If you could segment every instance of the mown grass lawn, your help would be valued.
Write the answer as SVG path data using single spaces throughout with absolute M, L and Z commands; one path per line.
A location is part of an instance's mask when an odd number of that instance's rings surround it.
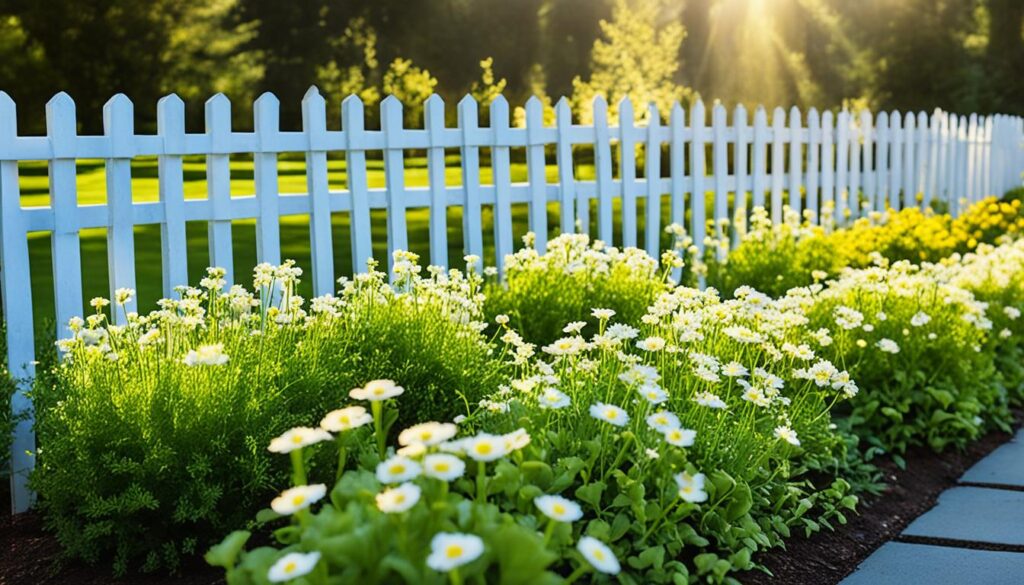
M 136 270 L 140 308 L 147 310 L 162 294 L 160 233 L 158 224 L 136 227 Z M 35 322 L 40 323 L 53 316 L 54 308 L 50 238 L 48 233 L 34 233 L 29 236 Z M 88 229 L 81 232 L 84 299 L 108 295 L 106 229 Z M 282 259 L 295 259 L 301 266 L 308 267 L 310 255 L 308 220 L 307 216 L 282 216 L 281 221 Z M 244 285 L 249 281 L 248 271 L 256 264 L 255 221 L 246 220 L 234 222 L 233 238 L 236 280 Z M 20 164 L 22 206 L 47 206 L 50 202 L 47 165 L 44 161 Z M 80 204 L 100 204 L 106 202 L 105 166 L 100 160 L 83 160 L 78 163 L 77 187 Z M 157 200 L 159 183 L 156 157 L 135 159 L 132 165 L 133 198 L 137 202 Z M 189 222 L 187 229 L 190 282 L 197 282 L 209 263 L 206 222 Z M 353 273 L 348 214 L 338 213 L 332 217 L 335 273 L 339 276 Z M 279 188 L 282 193 L 307 193 L 304 159 L 300 156 L 282 155 L 279 161 Z M 425 208 L 410 208 L 407 215 L 410 248 L 429 262 L 428 228 L 429 210 Z M 186 199 L 204 199 L 207 195 L 205 158 L 198 156 L 187 158 L 184 165 L 185 195 Z M 245 196 L 255 193 L 252 157 L 232 157 L 232 196 Z M 458 266 L 463 255 L 462 220 L 461 207 L 450 207 L 447 219 L 450 264 Z M 428 186 L 426 157 L 407 156 L 405 163 L 405 182 L 408 187 Z M 375 257 L 382 262 L 386 261 L 386 213 L 376 209 L 371 216 Z M 346 189 L 346 162 L 339 156 L 328 160 L 329 184 L 332 190 Z M 483 208 L 485 263 L 494 263 L 492 209 Z M 527 205 L 513 205 L 513 229 L 516 245 L 528 229 Z M 382 160 L 367 160 L 369 188 L 384 188 L 385 179 Z M 458 155 L 450 155 L 446 161 L 446 182 L 450 187 L 463 184 Z M 525 161 L 512 159 L 511 176 L 513 182 L 524 182 L 528 179 Z M 593 180 L 593 165 L 586 161 L 575 167 L 576 180 Z M 553 203 L 549 208 L 549 227 L 554 235 L 558 226 L 558 205 Z M 638 203 L 638 244 L 643 244 L 643 200 Z M 558 182 L 556 165 L 548 165 L 546 174 L 549 184 Z M 491 168 L 481 164 L 481 183 L 492 183 Z M 616 241 L 621 242 L 619 204 L 615 201 Z M 662 221 L 669 217 L 669 199 L 663 197 Z M 301 288 L 303 295 L 312 293 L 308 274 Z M 597 221 L 595 207 L 591 214 L 592 223 Z

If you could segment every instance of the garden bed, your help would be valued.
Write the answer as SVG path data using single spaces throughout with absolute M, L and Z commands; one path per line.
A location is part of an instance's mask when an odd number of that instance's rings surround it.
M 833 531 L 821 531 L 808 538 L 797 536 L 787 542 L 787 549 L 776 549 L 756 559 L 771 571 L 772 576 L 760 571 L 751 571 L 735 576 L 745 584 L 823 585 L 838 582 L 851 572 L 880 545 L 895 538 L 912 520 L 932 507 L 941 492 L 955 484 L 964 471 L 1012 437 L 1010 433 L 993 431 L 961 452 L 954 451 L 938 454 L 926 448 L 912 448 L 907 454 L 908 467 L 902 470 L 890 461 L 878 462 L 888 486 L 881 496 L 865 498 L 857 513 L 849 516 L 849 522 Z M 112 578 L 107 570 L 77 563 L 61 563 L 59 544 L 54 536 L 45 532 L 39 514 L 31 513 L 12 517 L 5 506 L 0 521 L 0 541 L 6 553 L 0 565 L 0 582 L 5 585 L 74 583 L 82 585 L 204 585 L 222 582 L 224 572 L 208 566 L 199 559 L 183 567 L 178 576 L 133 574 L 120 579 Z M 1018 426 L 1022 416 L 1017 412 Z
M 752 570 L 735 576 L 745 584 L 819 585 L 837 583 L 856 569 L 858 565 L 884 543 L 896 538 L 910 522 L 934 506 L 939 494 L 956 483 L 965 470 L 1014 436 L 997 430 L 970 444 L 966 451 L 950 451 L 942 454 L 920 447 L 910 449 L 906 455 L 907 467 L 902 470 L 889 460 L 877 462 L 888 487 L 878 497 L 864 496 L 856 514 L 850 515 L 848 524 L 838 526 L 836 531 L 821 531 L 808 538 L 797 536 L 787 542 L 786 548 L 773 550 L 758 559 L 772 574 Z M 1017 427 L 1021 420 L 1021 412 L 1016 412 Z

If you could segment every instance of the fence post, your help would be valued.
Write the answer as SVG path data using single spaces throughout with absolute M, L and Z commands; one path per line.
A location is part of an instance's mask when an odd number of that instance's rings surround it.
M 902 117 L 898 111 L 893 111 L 890 115 L 890 127 L 889 131 L 890 143 L 890 158 L 888 166 L 888 183 L 889 205 L 894 209 L 900 209 L 902 199 L 900 195 L 902 180 L 903 156 L 903 140 L 904 132 L 902 126 Z
M 915 163 L 917 155 L 918 136 L 915 123 L 916 119 L 914 113 L 909 111 L 904 115 L 903 132 L 903 141 L 904 147 L 902 177 L 903 206 L 907 209 L 916 205 L 915 179 Z
M 788 191 L 789 207 L 802 217 L 802 199 L 801 188 L 802 182 L 801 168 L 803 161 L 801 133 L 802 129 L 801 114 L 798 107 L 794 106 L 790 109 L 789 122 L 789 172 Z
M 872 127 L 873 121 L 871 112 L 863 109 L 860 114 L 861 150 L 862 157 L 860 170 L 861 174 L 861 183 L 868 214 L 877 210 L 877 176 L 875 172 L 874 157 L 876 153 L 875 144 L 876 135 Z
M 871 211 L 885 211 L 890 204 L 889 193 L 889 147 L 891 138 L 888 113 L 883 111 L 876 114 L 875 147 L 875 153 L 873 160 L 869 153 L 864 153 L 873 163 L 873 179 L 871 183 L 874 189 L 871 205 Z
M 735 182 L 732 233 L 733 237 L 732 242 L 733 248 L 739 244 L 739 235 L 736 228 L 735 222 L 741 211 L 743 215 L 742 220 L 745 224 L 750 210 L 747 203 L 747 192 L 749 179 L 748 170 L 748 146 L 750 140 L 746 109 L 742 104 L 738 104 L 734 111 L 735 140 L 734 147 L 734 173 Z
M 211 215 L 208 225 L 209 250 L 210 264 L 225 269 L 225 279 L 229 287 L 234 281 L 233 260 L 232 225 L 230 212 L 231 202 L 230 181 L 231 109 L 230 102 L 224 94 L 218 93 L 205 103 L 206 131 L 209 138 L 209 152 L 206 158 L 208 199 L 210 203 Z
M 691 213 L 692 235 L 694 243 L 702 253 L 705 249 L 706 224 L 705 191 L 704 184 L 706 171 L 705 154 L 705 110 L 703 102 L 699 99 L 692 105 L 690 119 L 692 131 L 691 152 Z
M 185 135 L 184 102 L 175 94 L 171 94 L 160 99 L 157 106 L 157 131 L 163 142 L 164 153 L 158 157 L 158 171 L 159 199 L 164 211 L 164 217 L 160 225 L 163 292 L 164 298 L 174 298 L 174 287 L 188 285 L 187 257 L 188 251 L 184 210 L 183 155 L 185 151 Z
M 849 179 L 850 149 L 850 113 L 844 109 L 837 115 L 836 132 L 836 177 L 835 200 L 835 220 L 837 225 L 841 225 L 846 222 L 851 194 Z
M 817 224 L 819 220 L 819 177 L 821 161 L 820 154 L 822 140 L 819 114 L 815 108 L 811 108 L 808 113 L 808 138 L 806 159 L 807 163 L 805 183 L 806 187 L 807 209 L 811 215 L 813 223 Z
M 752 207 L 765 208 L 765 193 L 767 189 L 767 162 L 768 134 L 767 115 L 764 107 L 759 105 L 755 111 L 754 120 L 752 155 L 753 170 L 752 175 Z
M 276 265 L 280 264 L 279 190 L 277 150 L 280 130 L 279 121 L 280 102 L 273 93 L 265 92 L 254 102 L 254 126 L 256 142 L 256 151 L 253 155 L 254 159 L 254 169 L 255 191 L 258 207 L 258 215 L 256 221 L 256 237 L 257 261 Z
M 393 95 L 389 95 L 380 103 L 381 127 L 384 139 L 384 164 L 387 210 L 386 224 L 388 257 L 387 261 L 388 271 L 393 280 L 394 251 L 399 250 L 408 251 L 405 193 L 403 127 L 403 104 Z
M 542 132 L 544 128 L 543 119 L 543 105 L 537 96 L 531 96 L 525 105 L 526 126 L 527 138 L 527 169 L 530 194 L 529 211 L 529 228 L 535 235 L 535 244 L 537 249 L 541 251 L 546 250 L 548 233 L 547 214 L 547 192 L 545 146 Z
M 836 209 L 837 201 L 835 189 L 835 145 L 834 116 L 831 110 L 825 110 L 821 116 L 822 131 L 821 136 L 821 167 L 822 171 L 821 186 L 821 211 L 825 209 L 827 205 L 831 206 L 833 216 L 829 218 L 832 225 L 837 223 Z M 824 221 L 824 215 L 821 220 Z
M 372 231 L 370 215 L 364 134 L 365 112 L 361 99 L 355 95 L 349 95 L 342 101 L 342 125 L 346 140 L 346 174 L 351 200 L 350 223 L 351 252 L 354 272 L 358 273 L 366 268 L 369 261 L 373 258 Z
M 670 222 L 680 226 L 685 226 L 685 190 L 686 186 L 685 149 L 685 112 L 679 102 L 674 102 L 671 110 L 670 119 L 671 134 L 670 155 L 671 194 L 670 207 Z M 678 280 L 678 274 L 674 277 Z
M 443 145 L 443 135 L 445 131 L 445 103 L 436 92 L 425 101 L 424 111 L 425 125 L 430 146 L 427 150 L 428 180 L 430 192 L 429 237 L 431 264 L 445 268 L 449 267 L 447 231 L 447 191 L 445 175 L 445 153 Z
M 106 161 L 107 213 L 107 252 L 112 321 L 123 326 L 127 321 L 126 312 L 135 312 L 137 303 L 134 297 L 122 308 L 117 307 L 115 291 L 120 288 L 135 289 L 134 216 L 133 211 L 131 177 L 131 160 L 135 153 L 133 109 L 131 101 L 123 94 L 117 94 L 106 103 L 103 109 L 104 128 L 110 147 L 110 157 Z
M 21 207 L 17 159 L 13 157 L 17 135 L 16 105 L 7 93 L 0 91 L 0 150 L 8 156 L 0 162 L 0 288 L 2 292 L 3 316 L 6 325 L 7 359 L 9 374 L 16 385 L 10 404 L 12 420 L 16 421 L 13 431 L 9 462 L 11 497 L 11 509 L 15 514 L 27 511 L 34 504 L 35 496 L 28 486 L 28 479 L 35 466 L 34 408 L 29 395 L 35 374 L 34 333 L 32 295 L 25 290 L 30 283 L 30 267 L 26 225 Z

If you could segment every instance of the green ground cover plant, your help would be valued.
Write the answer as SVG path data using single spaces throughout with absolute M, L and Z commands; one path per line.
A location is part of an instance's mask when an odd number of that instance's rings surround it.
M 293 293 L 301 271 L 292 264 L 256 267 L 253 293 L 237 285 L 225 290 L 222 270 L 211 268 L 199 287 L 181 289 L 179 298 L 161 301 L 160 309 L 147 315 L 124 314 L 124 304 L 133 292 L 122 289 L 115 300 L 92 299 L 96 313 L 70 323 L 75 337 L 58 342 L 65 359 L 54 371 L 55 383 L 36 385 L 39 465 L 31 480 L 47 522 L 71 557 L 113 563 L 114 570 L 175 568 L 183 556 L 204 549 L 212 535 L 243 525 L 264 493 L 288 475 L 264 449 L 276 428 L 293 426 L 339 402 L 345 388 L 380 370 L 416 389 L 401 400 L 404 411 L 432 417 L 460 410 L 496 384 L 495 369 L 480 331 L 479 276 L 437 270 L 422 276 L 408 252 L 395 260 L 402 277 L 391 287 L 383 273 L 374 270 L 342 283 L 340 293 L 306 301 Z

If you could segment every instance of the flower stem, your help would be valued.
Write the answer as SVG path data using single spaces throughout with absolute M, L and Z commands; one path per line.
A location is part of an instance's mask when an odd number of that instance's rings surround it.
M 486 484 L 485 461 L 478 461 L 477 476 L 477 495 L 476 500 L 482 503 L 486 502 L 487 495 Z
M 343 475 L 347 460 L 347 450 L 341 438 L 339 438 L 338 461 L 335 483 L 338 483 Z
M 451 585 L 462 585 L 463 581 L 457 567 L 452 569 L 449 573 L 449 577 Z
M 290 452 L 290 455 L 293 469 L 293 473 L 292 477 L 294 486 L 301 486 L 307 484 L 307 480 L 302 453 L 303 449 L 299 448 Z
M 375 436 L 378 448 L 378 453 L 381 460 L 385 459 L 385 439 L 383 429 L 383 403 L 380 401 L 374 401 L 370 403 L 374 422 Z
M 588 571 L 589 567 L 586 565 L 581 565 L 565 580 L 564 584 L 569 585 L 575 581 L 584 574 Z

